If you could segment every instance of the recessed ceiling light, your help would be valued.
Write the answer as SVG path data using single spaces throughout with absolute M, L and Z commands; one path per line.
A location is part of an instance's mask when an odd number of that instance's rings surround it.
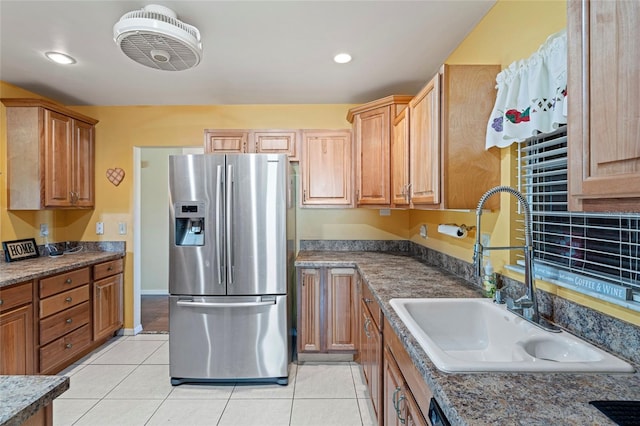
M 75 64 L 76 60 L 72 57 L 68 55 L 58 52 L 46 52 L 45 55 L 50 60 L 59 64 L 69 65 L 70 64 Z
M 346 53 L 339 53 L 334 58 L 334 62 L 342 64 L 350 62 L 352 58 L 350 54 Z

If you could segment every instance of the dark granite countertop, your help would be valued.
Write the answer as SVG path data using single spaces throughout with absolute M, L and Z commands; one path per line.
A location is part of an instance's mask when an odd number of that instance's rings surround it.
M 8 263 L 6 262 L 0 262 L 0 288 L 6 286 L 64 272 L 97 263 L 117 259 L 123 257 L 124 253 L 120 251 L 81 251 L 81 252 L 55 257 L 50 257 L 42 256 L 37 258 Z
M 520 373 L 445 373 L 438 370 L 396 314 L 389 302 L 392 298 L 411 297 L 419 298 L 468 297 L 481 297 L 480 290 L 464 280 L 441 269 L 429 266 L 407 255 L 371 252 L 300 251 L 294 264 L 298 267 L 356 267 L 366 284 L 370 287 L 382 310 L 452 425 L 610 425 L 615 424 L 588 402 L 594 400 L 640 400 L 640 373 L 630 374 Z
M 22 424 L 30 417 L 44 407 L 49 404 L 57 397 L 68 389 L 70 385 L 68 377 L 62 376 L 23 376 L 16 375 L 12 376 L 0 376 L 0 426 L 17 426 Z

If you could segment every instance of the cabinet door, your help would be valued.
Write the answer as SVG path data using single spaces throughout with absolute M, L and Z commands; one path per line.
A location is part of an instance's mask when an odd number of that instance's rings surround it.
M 25 306 L 4 312 L 0 314 L 0 375 L 22 375 L 35 374 L 34 363 L 34 344 L 33 309 L 31 304 Z
M 386 347 L 384 353 L 383 382 L 383 404 L 384 426 L 399 426 L 404 423 L 402 413 L 399 407 L 402 407 L 401 399 L 404 392 L 404 381 L 401 373 L 393 357 Z
M 346 130 L 338 131 L 308 131 L 303 133 L 303 150 L 301 162 L 302 194 L 301 201 L 303 207 L 316 206 L 333 207 L 340 206 L 349 208 L 352 204 L 352 186 L 351 163 L 352 153 L 351 132 Z
M 79 207 L 94 207 L 94 177 L 95 173 L 94 166 L 95 161 L 94 156 L 94 126 L 74 119 L 73 124 L 73 144 L 71 165 L 72 173 L 72 191 L 71 200 L 73 205 Z
M 328 269 L 327 286 L 327 323 L 326 327 L 327 333 L 327 345 L 326 349 L 330 351 L 337 350 L 343 351 L 347 350 L 351 351 L 355 350 L 355 327 L 356 317 L 354 316 L 355 294 L 355 276 L 356 272 L 354 269 L 336 268 Z
M 394 206 L 408 206 L 410 202 L 410 189 L 409 184 L 410 180 L 409 169 L 409 114 L 408 109 L 404 108 L 394 120 L 393 132 L 393 136 L 391 144 L 391 185 L 392 197 L 391 201 Z
M 299 352 L 319 352 L 321 349 L 321 340 L 320 335 L 321 323 L 320 274 L 319 269 L 302 269 L 300 272 L 300 285 L 298 288 L 299 295 L 298 308 L 298 348 Z
M 93 340 L 99 340 L 110 336 L 123 325 L 122 289 L 123 275 L 119 274 L 94 282 L 93 293 Z
M 72 140 L 73 133 L 72 128 L 72 119 L 65 115 L 46 109 L 44 114 L 45 126 L 45 180 L 44 184 L 45 192 L 45 207 L 63 207 L 72 205 L 72 167 L 70 167 L 73 147 Z
M 411 200 L 414 205 L 428 204 L 438 204 L 440 200 L 440 94 L 440 77 L 438 73 L 409 104 L 410 122 L 409 120 L 410 150 Z
M 209 130 L 205 130 L 204 137 L 204 151 L 209 154 L 218 153 L 244 153 L 248 152 L 248 131 L 229 131 Z
M 640 18 L 640 2 L 634 1 L 570 0 L 568 10 L 568 88 L 569 188 L 570 194 L 569 209 L 573 211 L 640 211 L 640 121 L 637 116 L 640 105 Z
M 356 142 L 356 205 L 389 205 L 391 200 L 390 193 L 390 172 L 391 106 L 385 106 L 355 115 L 354 130 Z
M 287 154 L 290 161 L 298 161 L 298 151 L 297 147 L 298 143 L 299 135 L 297 131 L 272 130 L 265 130 L 263 131 L 253 131 L 251 134 L 254 152 L 259 153 L 274 153 Z

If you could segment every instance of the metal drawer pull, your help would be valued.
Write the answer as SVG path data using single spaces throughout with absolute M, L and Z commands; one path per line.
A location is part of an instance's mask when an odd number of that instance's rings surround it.
M 113 266 L 109 266 L 107 269 L 108 271 L 112 271 L 114 269 Z
M 70 284 L 72 283 L 72 279 L 71 278 L 67 278 L 65 281 L 66 284 Z
M 364 298 L 364 302 L 368 304 L 372 302 L 373 300 L 368 298 Z
M 72 297 L 67 297 L 65 300 L 65 301 L 70 303 L 71 301 L 72 303 Z
M 73 345 L 71 344 L 73 343 L 67 343 L 65 346 L 66 349 L 71 349 Z
M 0 306 L 3 305 L 4 302 L 1 298 L 0 301 Z
M 72 322 L 72 318 L 68 318 L 67 320 L 66 318 L 66 323 L 69 324 L 73 323 Z

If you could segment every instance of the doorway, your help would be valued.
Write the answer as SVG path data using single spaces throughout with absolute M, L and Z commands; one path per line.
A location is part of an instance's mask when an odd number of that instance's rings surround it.
M 203 147 L 135 147 L 134 152 L 134 223 L 134 333 L 163 333 L 169 331 L 168 316 L 168 306 L 169 238 L 169 220 L 168 161 L 169 155 L 188 154 L 203 154 Z

